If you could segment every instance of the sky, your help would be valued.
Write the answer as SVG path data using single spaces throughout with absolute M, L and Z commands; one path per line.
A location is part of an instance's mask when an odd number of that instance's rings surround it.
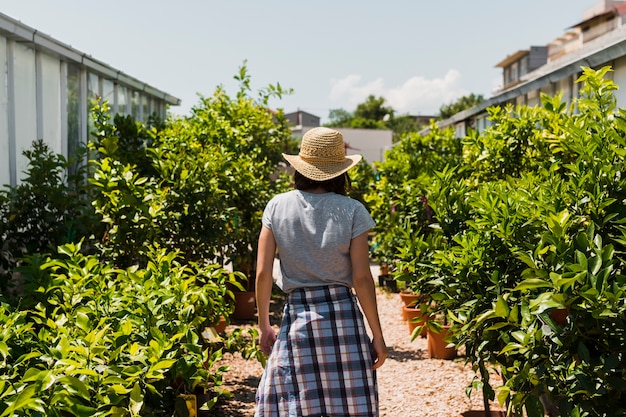
M 271 84 L 294 90 L 292 94 L 270 101 L 271 108 L 281 108 L 287 113 L 301 110 L 321 117 L 324 124 L 333 108 L 351 112 L 370 95 L 384 98 L 397 115 L 436 115 L 441 106 L 471 93 L 489 98 L 502 83 L 502 72 L 495 65 L 516 51 L 546 45 L 582 20 L 586 10 L 597 4 L 599 0 L 378 0 L 267 0 L 263 1 L 243 0 L 0 0 L 1 12 L 112 67 L 182 100 L 181 105 L 170 108 L 173 114 L 188 115 L 192 107 L 199 104 L 200 96 L 209 97 L 221 86 L 233 97 L 239 89 L 234 77 L 245 64 L 255 93 Z

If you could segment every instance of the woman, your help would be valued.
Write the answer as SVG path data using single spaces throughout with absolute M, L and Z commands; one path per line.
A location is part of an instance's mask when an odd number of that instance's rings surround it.
M 261 348 L 269 356 L 257 393 L 256 417 L 348 417 L 378 417 L 378 397 L 375 371 L 386 359 L 387 351 L 378 316 L 375 288 L 369 265 L 367 233 L 375 224 L 362 203 L 346 196 L 347 171 L 360 161 L 361 155 L 346 156 L 341 132 L 321 127 L 312 129 L 303 136 L 299 155 L 283 155 L 295 169 L 295 190 L 275 196 L 265 208 L 259 240 L 257 266 L 256 291 Z M 269 323 L 269 307 L 273 281 L 272 273 L 276 248 L 280 256 L 281 275 L 276 284 L 288 295 L 278 336 Z M 357 299 L 370 327 L 372 339 L 369 339 Z

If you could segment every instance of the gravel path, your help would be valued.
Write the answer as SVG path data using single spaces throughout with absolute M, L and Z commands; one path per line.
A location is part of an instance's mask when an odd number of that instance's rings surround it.
M 387 292 L 377 287 L 377 296 L 380 318 L 389 351 L 389 356 L 385 363 L 377 372 L 379 388 L 380 417 L 458 417 L 463 411 L 483 409 L 481 392 L 474 391 L 469 399 L 465 393 L 465 389 L 472 381 L 475 375 L 470 366 L 465 364 L 463 355 L 451 360 L 429 359 L 427 351 L 427 338 L 418 338 L 411 343 L 407 322 L 402 320 L 401 311 L 402 304 L 398 294 Z M 224 388 L 234 393 L 231 398 L 221 400 L 208 415 L 228 417 L 252 417 L 254 413 L 254 395 L 263 369 L 257 361 L 245 361 L 237 354 L 226 354 L 222 362 L 231 368 L 224 376 Z M 272 321 L 278 329 L 280 305 L 280 299 L 272 307 L 273 314 Z M 234 323 L 227 328 L 227 332 L 234 327 L 245 327 L 254 326 L 253 322 L 243 323 Z M 377 267 L 372 267 L 373 276 L 377 276 Z M 490 408 L 497 409 L 497 403 Z

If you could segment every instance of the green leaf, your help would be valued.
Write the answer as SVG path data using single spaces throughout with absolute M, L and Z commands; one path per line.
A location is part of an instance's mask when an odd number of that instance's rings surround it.
M 56 381 L 55 375 L 53 371 L 47 370 L 45 371 L 41 371 L 38 376 L 37 381 L 41 386 L 40 390 L 46 390 L 52 386 Z
M 73 416 L 82 417 L 90 417 L 95 415 L 97 411 L 97 408 L 92 407 L 76 403 L 72 403 L 69 409 L 72 413 Z
M 491 318 L 496 317 L 495 312 L 494 310 L 488 310 L 479 316 L 475 319 L 477 325 Z
M 9 350 L 7 345 L 4 341 L 0 341 L 0 354 L 2 355 L 3 359 L 6 359 L 9 355 Z
M 91 329 L 91 321 L 88 315 L 83 312 L 79 311 L 77 312 L 76 313 L 76 323 L 77 327 L 84 331 L 85 333 L 89 333 Z
M 522 344 L 510 342 L 500 351 L 500 354 L 502 354 L 513 351 L 516 352 L 526 350 L 525 348 Z
M 111 391 L 119 395 L 124 395 L 126 394 L 131 390 L 127 388 L 120 384 L 113 384 L 108 387 L 108 391 Z
M 524 280 L 517 285 L 514 289 L 514 291 L 519 291 L 530 290 L 540 288 L 552 288 L 553 284 L 547 281 L 537 278 L 531 278 Z
M 7 408 L 0 416 L 0 417 L 11 416 L 17 411 L 25 409 L 30 403 L 34 401 L 33 398 L 37 391 L 37 387 L 34 385 L 29 385 L 19 393 L 15 399 L 6 401 Z
M 157 372 L 169 369 L 175 362 L 176 364 L 176 359 L 169 359 L 167 360 L 163 360 L 158 362 L 152 366 L 150 368 L 146 374 L 146 378 L 151 379 L 157 378 L 161 379 L 163 375 L 163 372 Z
M 582 341 L 579 341 L 578 346 L 578 353 L 582 361 L 586 363 L 590 363 L 590 354 L 589 350 L 586 346 Z
M 508 399 L 510 395 L 510 388 L 506 386 L 503 386 L 498 388 L 498 390 L 497 399 L 500 406 L 504 406 L 507 402 Z
M 495 310 L 495 315 L 502 318 L 508 318 L 509 313 L 510 311 L 509 307 L 507 303 L 502 296 L 499 296 L 496 303 Z
M 143 406 L 144 394 L 139 384 L 140 383 L 135 383 L 130 396 L 130 407 L 132 415 L 139 416 Z
M 63 384 L 67 386 L 68 390 L 78 393 L 83 398 L 87 400 L 91 400 L 91 396 L 87 387 L 81 380 L 75 377 L 71 376 L 64 376 L 59 378 L 58 382 Z
M 485 332 L 495 330 L 497 330 L 504 327 L 509 326 L 509 323 L 507 322 L 499 322 L 489 327 L 485 328 Z

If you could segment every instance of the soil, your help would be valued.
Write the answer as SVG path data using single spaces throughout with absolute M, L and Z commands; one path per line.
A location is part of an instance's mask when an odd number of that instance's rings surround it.
M 402 319 L 402 303 L 399 295 L 377 287 L 377 299 L 380 318 L 389 352 L 387 360 L 377 372 L 379 391 L 380 417 L 407 417 L 411 416 L 432 417 L 459 417 L 464 412 L 471 410 L 484 410 L 482 392 L 473 390 L 470 397 L 466 394 L 466 389 L 477 375 L 465 361 L 462 350 L 454 360 L 431 359 L 428 355 L 426 338 L 418 338 L 411 342 L 407 322 Z M 221 365 L 229 365 L 229 370 L 224 376 L 224 388 L 232 393 L 231 398 L 221 398 L 212 410 L 201 415 L 228 417 L 253 417 L 255 408 L 254 395 L 264 368 L 255 360 L 244 360 L 237 354 L 225 354 Z M 281 297 L 274 297 L 272 304 L 272 324 L 278 329 L 282 305 Z M 227 327 L 227 332 L 236 327 L 244 328 L 254 326 L 255 322 L 235 322 Z M 492 386 L 498 386 L 500 378 L 492 372 Z M 492 410 L 501 410 L 497 403 L 491 405 Z M 377 270 L 373 267 L 373 273 L 376 277 Z

